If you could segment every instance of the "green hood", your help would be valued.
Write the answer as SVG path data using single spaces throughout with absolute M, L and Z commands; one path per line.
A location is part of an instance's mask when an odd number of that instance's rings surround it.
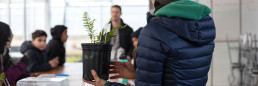
M 156 11 L 154 15 L 159 16 L 173 17 L 177 17 L 189 19 L 199 20 L 206 16 L 210 14 L 211 12 L 210 8 L 205 5 L 201 4 L 198 3 L 193 1 L 187 0 L 178 0 L 180 1 L 173 2 L 163 7 Z

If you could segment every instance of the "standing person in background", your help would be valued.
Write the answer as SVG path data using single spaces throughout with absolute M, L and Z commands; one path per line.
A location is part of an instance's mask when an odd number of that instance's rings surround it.
M 112 51 L 116 52 L 115 53 L 114 56 L 116 60 L 117 60 L 119 56 L 117 56 L 117 49 L 122 48 L 123 48 L 125 52 L 124 54 L 128 56 L 128 57 L 132 57 L 132 53 L 133 47 L 131 39 L 131 35 L 133 32 L 133 30 L 129 25 L 125 24 L 121 18 L 122 12 L 121 6 L 117 5 L 113 5 L 111 9 L 112 22 L 111 23 L 111 30 L 114 27 L 118 27 L 116 26 L 121 25 L 121 26 L 128 25 L 125 28 L 121 29 L 118 30 L 118 33 L 116 37 L 111 38 L 110 43 L 112 46 L 113 44 Z
M 65 62 L 65 56 L 66 56 L 65 54 L 66 50 L 64 46 L 64 44 L 67 40 L 68 37 L 67 32 L 67 27 L 63 25 L 59 25 L 55 26 L 55 27 L 51 29 L 51 32 L 52 38 L 47 45 L 46 50 L 48 58 L 48 60 L 51 60 L 55 58 L 55 57 L 59 57 L 59 63 L 58 65 L 60 66 L 64 64 Z
M 45 50 L 46 46 L 46 41 L 47 35 L 44 31 L 40 30 L 36 30 L 36 31 L 32 33 L 32 40 L 30 41 L 25 41 L 22 45 L 20 50 L 23 55 L 27 54 L 27 55 L 30 59 L 29 63 L 27 67 L 27 72 L 31 73 L 36 72 L 45 71 L 58 66 L 59 60 L 58 62 L 58 57 L 56 57 L 53 59 L 48 61 L 47 55 Z
M 213 19 L 209 15 L 212 11 L 206 6 L 190 0 L 152 0 L 153 4 L 154 2 L 155 11 L 154 15 L 148 13 L 147 18 L 148 23 L 142 30 L 138 40 L 137 51 L 137 68 L 135 74 L 135 85 L 138 86 L 205 86 L 207 82 L 208 78 L 208 74 L 209 70 L 215 45 L 214 41 L 216 32 L 214 23 Z M 85 81 L 96 86 L 122 86 L 121 84 L 115 83 L 111 83 L 99 78 L 96 72 L 92 69 L 92 75 L 94 76 L 95 82 Z M 124 72 L 120 74 L 133 74 L 133 72 L 124 73 Z M 123 71 L 126 69 L 118 69 L 114 71 Z M 124 65 L 127 66 L 132 66 L 130 65 Z

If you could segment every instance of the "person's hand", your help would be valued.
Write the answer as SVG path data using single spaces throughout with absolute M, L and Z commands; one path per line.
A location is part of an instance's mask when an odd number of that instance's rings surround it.
M 93 76 L 95 81 L 93 82 L 94 81 L 89 81 L 82 79 L 84 82 L 91 84 L 95 86 L 104 86 L 104 85 L 106 81 L 98 77 L 98 76 L 95 70 L 91 70 L 91 72 Z
M 55 58 L 51 60 L 48 62 L 51 66 L 53 68 L 58 66 L 59 62 L 59 58 L 57 57 L 56 57 Z
M 57 65 L 59 64 L 59 57 L 55 57 L 54 60 Z
M 128 62 L 132 62 L 131 61 L 131 59 L 130 58 L 132 57 L 128 56 L 127 57 Z M 129 61 L 129 60 L 130 60 L 130 61 Z
M 24 55 L 26 58 L 30 58 L 29 57 L 27 53 L 24 53 Z
M 131 63 L 131 61 L 130 57 L 127 57 L 128 61 L 129 62 L 111 62 L 110 69 L 110 74 L 116 74 L 115 76 L 111 76 L 110 79 L 124 78 L 127 79 L 135 79 L 135 71 L 134 67 Z

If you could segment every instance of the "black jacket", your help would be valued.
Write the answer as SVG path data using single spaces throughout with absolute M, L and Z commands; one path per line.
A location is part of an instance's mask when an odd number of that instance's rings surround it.
M 62 33 L 68 28 L 62 25 L 58 25 L 53 28 L 51 28 L 51 32 L 52 38 L 49 42 L 46 48 L 47 56 L 48 56 L 48 60 L 50 60 L 56 57 L 59 57 L 59 64 L 57 65 L 63 65 L 65 62 L 65 49 L 64 44 L 61 40 L 62 37 Z
M 133 45 L 131 39 L 131 34 L 133 33 L 133 29 L 128 25 L 124 23 L 122 19 L 121 20 L 121 24 L 122 26 L 127 25 L 125 28 L 121 29 L 119 29 L 119 41 L 120 47 L 124 48 L 125 50 L 126 55 L 131 56 L 132 58 Z M 111 23 L 111 30 L 113 28 Z
M 32 45 L 31 41 L 25 41 L 22 45 L 20 49 L 21 53 L 23 54 L 27 53 L 28 56 L 30 60 L 29 59 L 29 63 L 27 67 L 27 72 L 32 73 L 30 72 L 34 72 L 45 71 L 51 69 L 51 67 L 49 63 L 48 62 L 47 55 L 45 51 L 42 51 L 38 49 L 33 45 Z
M 63 41 L 62 43 L 61 40 L 51 39 L 53 40 L 50 40 L 46 48 L 47 56 L 48 56 L 48 60 L 50 60 L 56 57 L 59 57 L 59 65 L 63 65 L 65 62 L 65 49 Z

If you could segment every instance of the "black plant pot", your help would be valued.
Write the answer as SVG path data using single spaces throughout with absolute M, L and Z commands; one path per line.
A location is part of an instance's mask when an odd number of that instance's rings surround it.
M 91 70 L 94 69 L 97 73 L 99 77 L 105 80 L 108 80 L 109 76 L 109 72 L 110 58 L 111 53 L 112 45 L 108 44 L 102 44 L 86 43 L 82 43 L 83 57 L 83 79 L 90 81 L 94 80 L 94 79 L 91 73 Z

